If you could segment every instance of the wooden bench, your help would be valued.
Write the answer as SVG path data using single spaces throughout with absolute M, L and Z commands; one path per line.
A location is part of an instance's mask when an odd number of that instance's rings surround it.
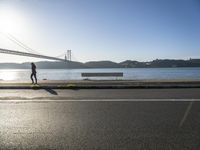
M 95 72 L 91 73 L 81 73 L 81 76 L 84 77 L 123 77 L 123 72 Z

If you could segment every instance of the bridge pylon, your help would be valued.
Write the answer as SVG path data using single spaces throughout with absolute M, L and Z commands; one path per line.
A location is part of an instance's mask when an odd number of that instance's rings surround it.
M 70 61 L 71 61 L 71 50 L 67 50 L 67 60 Z
M 65 59 L 64 57 L 65 60 L 65 64 L 67 61 L 67 57 L 65 53 Z

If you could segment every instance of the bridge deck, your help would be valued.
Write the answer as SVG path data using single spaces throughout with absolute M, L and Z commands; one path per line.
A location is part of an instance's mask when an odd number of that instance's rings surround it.
M 24 52 L 16 51 L 17 50 L 12 50 L 4 49 L 0 48 L 0 53 L 9 54 L 13 55 L 26 56 L 30 57 L 41 58 L 53 60 L 62 61 L 67 61 L 64 59 L 62 59 L 54 57 L 43 55 L 36 54 Z

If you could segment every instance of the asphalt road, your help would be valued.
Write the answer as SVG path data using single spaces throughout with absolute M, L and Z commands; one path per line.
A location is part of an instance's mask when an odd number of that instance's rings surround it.
M 135 149 L 140 150 L 195 150 L 200 148 L 200 114 L 199 89 L 167 89 L 135 90 L 57 90 L 49 89 L 47 90 L 0 90 L 0 149 L 45 149 L 94 150 L 131 150 Z

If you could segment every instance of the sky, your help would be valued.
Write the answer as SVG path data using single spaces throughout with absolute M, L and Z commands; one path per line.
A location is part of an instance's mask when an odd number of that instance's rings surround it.
M 14 37 L 39 53 L 50 56 L 57 56 L 64 53 L 70 48 L 72 51 L 72 60 L 84 62 L 90 61 L 109 60 L 119 62 L 126 60 L 149 61 L 156 59 L 179 59 L 200 58 L 200 0 L 0 0 L 0 48 L 22 51 L 26 51 L 7 38 L 8 34 Z M 0 62 L 15 62 L 38 61 L 43 60 L 28 57 L 14 56 L 0 53 Z

